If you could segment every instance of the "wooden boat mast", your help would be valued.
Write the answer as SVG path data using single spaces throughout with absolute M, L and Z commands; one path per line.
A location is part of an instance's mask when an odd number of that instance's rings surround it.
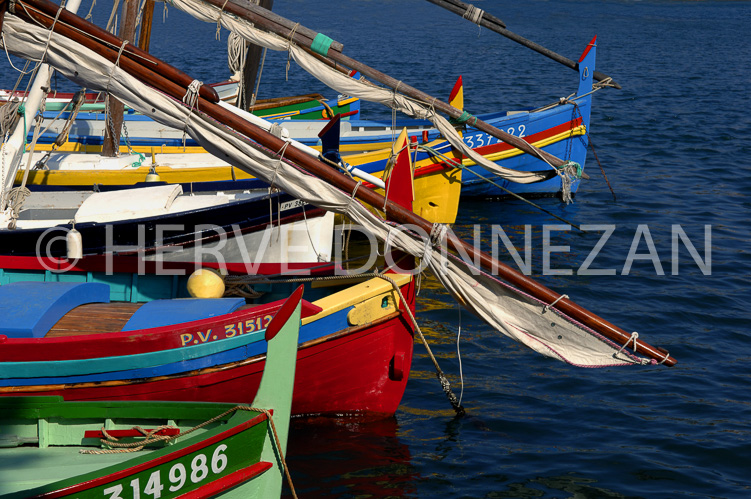
M 255 101 L 254 96 L 255 90 L 258 86 L 256 82 L 258 78 L 261 61 L 265 49 L 255 44 L 249 43 L 247 49 L 247 53 L 244 67 L 242 80 L 243 84 L 240 89 L 241 98 L 239 107 L 249 112 L 252 105 Z M 273 0 L 253 0 L 263 8 L 271 11 L 273 4 Z
M 109 111 L 109 126 L 105 126 L 105 136 L 102 151 L 102 156 L 111 157 L 117 156 L 119 152 L 120 136 L 120 132 L 122 128 L 123 120 L 124 105 L 117 99 L 110 95 L 107 95 Z M 119 34 L 119 38 L 130 43 L 135 42 L 136 26 L 136 20 L 138 12 L 138 0 L 124 0 L 121 17 L 122 19 Z
M 143 12 L 139 37 L 138 47 L 147 53 L 149 49 L 155 2 L 155 0 L 146 0 Z

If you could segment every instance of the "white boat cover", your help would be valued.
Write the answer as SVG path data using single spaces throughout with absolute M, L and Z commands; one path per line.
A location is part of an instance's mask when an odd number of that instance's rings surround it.
M 193 108 L 146 85 L 95 53 L 76 43 L 21 20 L 6 12 L 2 31 L 4 48 L 12 54 L 31 60 L 41 60 L 49 37 L 50 41 L 44 60 L 71 80 L 94 91 L 108 91 L 127 105 L 168 126 L 183 129 L 209 151 L 238 167 L 296 197 L 326 210 L 346 215 L 378 238 L 421 259 L 460 303 L 499 331 L 540 353 L 581 367 L 598 367 L 649 363 L 641 358 L 559 312 L 554 306 L 546 311 L 546 304 L 516 289 L 449 253 L 433 249 L 441 239 L 445 226 L 434 226 L 434 242 L 429 235 L 412 232 L 409 227 L 392 225 L 370 211 L 353 196 L 304 171 L 300 167 L 280 158 L 275 152 L 259 146 L 240 134 Z

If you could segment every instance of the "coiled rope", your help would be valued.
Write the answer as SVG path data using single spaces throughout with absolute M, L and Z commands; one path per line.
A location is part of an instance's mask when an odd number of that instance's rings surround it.
M 110 449 L 80 449 L 79 453 L 83 454 L 98 455 L 138 452 L 146 446 L 158 442 L 169 442 L 188 435 L 195 431 L 221 419 L 228 415 L 238 411 L 260 412 L 266 415 L 273 435 L 272 442 L 278 454 L 283 471 L 293 496 L 297 497 L 273 418 L 271 411 L 243 405 L 238 405 L 182 433 L 175 435 L 158 435 L 159 430 L 176 427 L 165 425 L 148 432 L 139 427 L 133 427 L 146 437 L 143 441 L 126 443 L 119 442 L 117 438 L 108 434 L 105 428 L 101 429 L 106 438 L 99 440 Z

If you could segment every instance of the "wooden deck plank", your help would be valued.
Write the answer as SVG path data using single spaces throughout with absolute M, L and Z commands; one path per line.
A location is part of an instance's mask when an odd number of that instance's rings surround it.
M 94 303 L 79 306 L 69 312 L 56 323 L 45 336 L 47 338 L 82 335 L 116 332 L 120 332 L 130 318 L 142 304 L 132 303 Z

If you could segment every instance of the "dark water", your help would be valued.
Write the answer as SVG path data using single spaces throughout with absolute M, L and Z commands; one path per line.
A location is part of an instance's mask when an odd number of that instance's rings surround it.
M 288 457 L 300 497 L 578 497 L 751 497 L 751 319 L 749 242 L 751 123 L 748 111 L 751 76 L 750 2 L 598 1 L 529 1 L 521 2 L 483 1 L 476 4 L 504 20 L 510 29 L 575 60 L 595 33 L 598 37 L 597 68 L 618 80 L 624 90 L 602 90 L 595 95 L 590 139 L 618 197 L 615 202 L 591 153 L 586 168 L 592 179 L 583 183 L 574 205 L 564 206 L 552 198 L 540 204 L 577 224 L 613 224 L 617 227 L 591 267 L 615 270 L 614 275 L 583 276 L 575 273 L 602 233 L 555 232 L 552 243 L 570 246 L 570 252 L 553 253 L 551 267 L 575 269 L 573 275 L 539 276 L 543 282 L 618 325 L 667 350 L 680 361 L 677 367 L 579 369 L 542 357 L 509 340 L 458 308 L 432 279 L 423 284 L 417 318 L 458 394 L 461 390 L 456 342 L 460 324 L 465 417 L 456 420 L 432 372 L 432 365 L 419 343 L 405 397 L 395 418 L 369 424 L 354 419 L 295 421 Z M 464 75 L 466 108 L 474 113 L 543 104 L 571 93 L 577 86 L 574 72 L 421 0 L 335 1 L 276 0 L 275 11 L 344 43 L 346 53 L 434 95 L 446 96 L 458 74 Z M 206 82 L 227 77 L 224 41 L 214 41 L 214 26 L 194 22 L 170 8 L 167 26 L 155 21 L 152 51 Z M 474 224 L 484 224 L 483 243 L 489 245 L 489 225 L 500 224 L 520 246 L 526 224 L 533 226 L 533 273 L 542 274 L 542 224 L 556 223 L 523 203 L 463 203 L 455 230 L 471 238 Z M 285 82 L 284 55 L 270 54 L 259 94 L 264 97 L 326 90 L 293 65 Z M 677 276 L 672 272 L 671 227 L 679 223 L 705 262 L 705 225 L 711 225 L 711 275 L 705 275 L 681 243 Z M 646 225 L 665 275 L 659 275 L 651 259 L 635 260 L 626 276 L 623 271 L 638 225 Z M 389 116 L 388 112 L 365 104 L 366 116 Z M 11 86 L 15 77 L 4 63 L 3 86 Z M 647 241 L 641 238 L 636 253 L 648 254 Z

